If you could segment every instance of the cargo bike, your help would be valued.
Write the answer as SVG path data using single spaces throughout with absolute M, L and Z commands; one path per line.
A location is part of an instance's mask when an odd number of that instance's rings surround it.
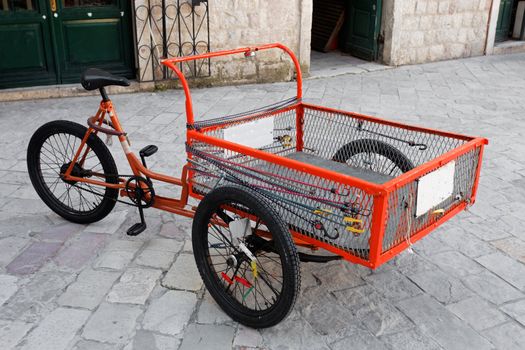
M 180 178 L 154 172 L 147 167 L 146 159 L 154 155 L 158 147 L 150 145 L 140 150 L 138 158 L 131 150 L 129 139 L 105 90 L 108 85 L 130 85 L 127 80 L 96 69 L 89 69 L 82 75 L 82 85 L 88 90 L 99 89 L 102 99 L 98 112 L 87 120 L 88 127 L 67 121 L 54 121 L 41 126 L 31 138 L 27 154 L 28 171 L 33 185 L 43 201 L 60 216 L 77 223 L 90 223 L 100 220 L 110 213 L 119 197 L 127 197 L 124 202 L 138 207 L 140 222 L 130 227 L 126 234 L 135 236 L 146 229 L 143 210 L 150 207 L 193 218 L 192 239 L 195 261 L 206 288 L 221 308 L 236 321 L 257 328 L 273 326 L 285 318 L 294 305 L 300 286 L 300 261 L 321 262 L 342 259 L 374 269 L 391 259 L 435 228 L 474 203 L 480 172 L 483 149 L 486 139 L 403 124 L 360 114 L 313 105 L 302 101 L 302 77 L 298 60 L 291 50 L 283 45 L 277 43 L 168 59 L 161 62 L 178 76 L 185 95 L 187 163 L 183 166 Z M 253 56 L 260 50 L 279 49 L 290 57 L 295 68 L 296 96 L 255 110 L 206 120 L 194 120 L 191 94 L 181 66 L 191 61 L 229 55 Z M 111 153 L 100 138 L 100 133 L 118 138 L 131 168 L 130 176 L 119 173 Z M 181 187 L 180 198 L 163 197 L 155 193 L 155 184 L 162 182 Z M 200 201 L 197 207 L 187 204 L 190 197 Z

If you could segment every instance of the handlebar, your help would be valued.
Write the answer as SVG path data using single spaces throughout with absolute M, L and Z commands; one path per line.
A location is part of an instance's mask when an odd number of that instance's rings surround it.
M 297 86 L 297 98 L 302 99 L 302 75 L 299 62 L 293 51 L 284 45 L 279 43 L 273 43 L 256 46 L 240 48 L 231 50 L 225 50 L 205 53 L 197 55 L 171 58 L 162 60 L 161 63 L 175 72 L 180 80 L 186 97 L 186 107 L 187 123 L 192 126 L 194 123 L 193 107 L 188 83 L 184 75 L 177 66 L 177 64 L 182 62 L 215 57 L 231 55 L 242 53 L 247 57 L 258 51 L 276 48 L 283 50 L 289 55 L 292 60 L 295 67 Z

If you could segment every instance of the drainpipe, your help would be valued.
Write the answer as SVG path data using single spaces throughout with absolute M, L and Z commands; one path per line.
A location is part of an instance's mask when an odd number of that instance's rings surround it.
M 486 30 L 486 35 L 485 44 L 484 55 L 487 55 L 487 50 L 489 39 L 489 35 L 490 27 L 492 16 L 494 0 L 491 0 L 490 5 L 490 9 L 488 17 L 487 25 Z

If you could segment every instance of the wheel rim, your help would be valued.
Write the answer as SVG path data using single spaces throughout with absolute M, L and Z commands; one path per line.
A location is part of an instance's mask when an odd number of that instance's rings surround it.
M 81 142 L 81 138 L 68 133 L 57 133 L 51 135 L 42 143 L 38 159 L 38 174 L 43 187 L 55 203 L 67 211 L 77 214 L 85 215 L 90 214 L 97 210 L 104 198 L 105 190 L 87 183 L 66 181 L 62 178 L 61 174 L 71 163 L 75 153 Z M 72 174 L 79 177 L 93 177 L 92 173 L 104 174 L 102 165 L 96 153 L 91 149 L 89 149 L 82 164 L 76 163 L 73 170 Z
M 279 302 L 282 295 L 284 283 L 284 272 L 281 257 L 275 250 L 273 240 L 255 235 L 254 232 L 269 231 L 261 218 L 239 203 L 224 202 L 216 206 L 209 217 L 205 253 L 206 268 L 211 275 L 215 287 L 231 305 L 251 315 L 269 313 Z M 244 218 L 234 212 L 238 210 L 250 213 L 250 219 Z M 255 270 L 251 263 L 255 259 Z M 236 208 L 233 212 L 231 208 Z

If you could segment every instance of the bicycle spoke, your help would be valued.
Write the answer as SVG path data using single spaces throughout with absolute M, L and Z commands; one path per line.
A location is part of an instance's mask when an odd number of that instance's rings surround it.
M 262 311 L 271 307 L 280 296 L 283 287 L 282 264 L 278 254 L 266 250 L 270 249 L 275 242 L 271 240 L 257 241 L 257 250 L 252 253 L 256 258 L 255 262 L 258 272 L 253 271 L 250 259 L 237 244 L 242 243 L 249 246 L 248 237 L 262 229 L 268 231 L 259 217 L 250 222 L 250 229 L 243 232 L 231 232 L 229 223 L 234 220 L 245 220 L 237 214 L 233 214 L 229 211 L 220 208 L 210 217 L 210 221 L 219 219 L 227 225 L 223 226 L 212 222 L 208 223 L 208 250 L 206 255 L 209 265 L 226 293 L 243 307 L 257 311 Z M 237 204 L 232 207 L 238 208 Z M 281 272 L 276 274 L 276 270 Z M 248 211 L 248 208 L 242 210 Z
M 58 203 L 70 212 L 87 213 L 92 211 L 97 208 L 104 198 L 105 194 L 104 189 L 97 188 L 88 183 L 76 182 L 70 183 L 63 181 L 60 173 L 64 164 L 69 164 L 78 150 L 77 147 L 81 144 L 81 139 L 72 134 L 62 133 L 50 135 L 43 143 L 40 152 L 40 175 L 49 191 Z M 97 170 L 104 173 L 101 162 L 96 153 L 89 148 L 87 148 L 85 163 L 90 165 L 80 169 L 88 169 Z M 78 162 L 74 167 L 79 167 Z M 107 177 L 103 174 L 102 178 Z

